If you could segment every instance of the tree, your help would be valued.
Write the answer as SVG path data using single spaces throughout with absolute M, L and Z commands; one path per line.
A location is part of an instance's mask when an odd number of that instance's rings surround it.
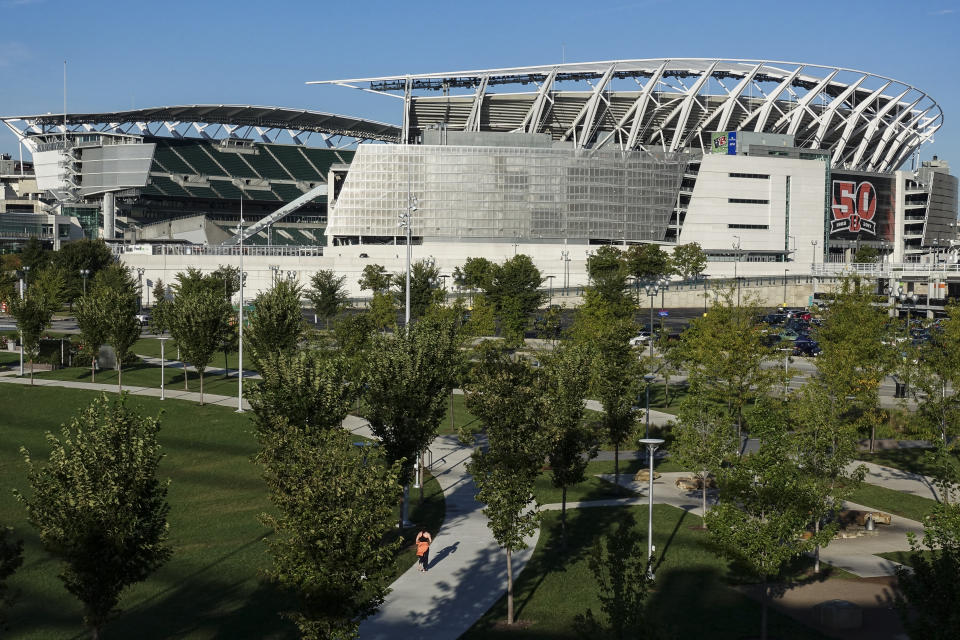
M 200 404 L 203 405 L 203 392 L 204 372 L 217 348 L 221 344 L 224 328 L 229 322 L 232 310 L 221 292 L 208 288 L 194 288 L 178 295 L 174 300 L 169 311 L 169 319 L 171 334 L 177 342 L 183 355 L 183 360 L 192 364 L 199 374 L 200 384 Z M 186 383 L 187 369 L 184 365 L 184 375 Z
M 23 545 L 21 540 L 12 539 L 13 530 L 8 527 L 0 526 L 0 632 L 5 628 L 5 621 L 4 609 L 12 605 L 16 594 L 9 591 L 6 581 L 23 563 L 22 553 Z
M 869 264 L 873 264 L 879 261 L 880 256 L 879 252 L 875 247 L 864 246 L 857 249 L 853 259 L 853 263 Z
M 897 572 L 899 591 L 896 597 L 896 604 L 905 628 L 911 637 L 933 640 L 951 640 L 960 636 L 960 609 L 956 606 L 960 599 L 960 582 L 956 579 L 960 572 L 960 504 L 937 504 L 924 521 L 924 535 L 921 543 L 913 533 L 907 533 L 912 551 L 908 567 L 897 566 Z
M 18 329 L 21 333 L 21 341 L 24 354 L 29 359 L 31 386 L 33 383 L 33 363 L 39 355 L 39 346 L 43 331 L 49 326 L 53 315 L 62 303 L 63 281 L 58 271 L 46 269 L 37 272 L 22 297 L 14 296 L 9 300 L 9 311 L 16 321 Z
M 382 265 L 374 264 L 369 264 L 364 267 L 360 280 L 358 282 L 362 290 L 369 290 L 375 293 L 387 291 L 390 286 L 392 276 L 385 269 Z
M 284 614 L 297 624 L 303 638 L 313 640 L 346 640 L 356 638 L 360 621 L 374 613 L 388 592 L 399 538 L 389 544 L 384 543 L 392 529 L 392 505 L 399 473 L 399 464 L 388 465 L 364 459 L 349 434 L 340 429 L 328 429 L 311 434 L 308 442 L 300 443 L 297 430 L 291 433 L 291 445 L 282 458 L 271 462 L 272 471 L 265 475 L 276 514 L 261 514 L 262 523 L 274 531 L 274 535 L 267 543 L 273 556 L 273 566 L 268 572 L 269 577 L 297 595 L 299 610 Z
M 29 267 L 30 272 L 35 274 L 49 266 L 52 252 L 48 251 L 37 237 L 31 236 L 27 241 L 21 250 L 20 254 L 21 262 L 24 267 Z
M 795 417 L 792 426 L 792 440 L 797 462 L 815 490 L 816 498 L 811 507 L 811 514 L 815 533 L 819 533 L 825 522 L 832 522 L 843 505 L 862 481 L 867 469 L 862 465 L 851 471 L 850 464 L 858 454 L 858 437 L 856 426 L 842 416 L 845 406 L 841 399 L 832 396 L 820 380 L 812 379 L 797 394 L 792 413 Z M 815 574 L 820 572 L 820 544 L 814 548 Z M 836 524 L 830 527 L 830 540 L 835 532 Z
M 597 537 L 587 559 L 588 566 L 598 585 L 601 611 L 606 616 L 606 623 L 597 618 L 590 608 L 574 617 L 574 627 L 583 638 L 592 640 L 598 637 L 610 637 L 620 640 L 657 637 L 657 632 L 648 619 L 645 603 L 651 585 L 650 570 L 643 547 L 643 538 L 636 528 L 636 522 L 628 510 L 625 516 L 617 521 L 613 535 Z
M 626 253 L 626 262 L 628 274 L 640 280 L 654 280 L 667 275 L 671 272 L 670 256 L 658 245 L 654 244 L 631 245 Z
M 858 277 L 850 277 L 842 280 L 834 293 L 834 297 L 818 333 L 818 341 L 822 350 L 817 359 L 818 373 L 833 396 L 857 408 L 858 412 L 846 412 L 846 419 L 866 422 L 870 436 L 870 448 L 872 452 L 879 411 L 879 387 L 884 378 L 891 372 L 897 362 L 898 354 L 887 338 L 887 320 L 882 309 L 873 305 L 874 296 Z
M 253 302 L 254 310 L 249 317 L 249 325 L 245 326 L 244 337 L 254 362 L 259 368 L 259 360 L 268 354 L 282 352 L 288 353 L 295 350 L 305 330 L 300 301 L 302 292 L 300 285 L 287 280 L 279 280 L 270 288 L 258 294 Z
M 394 303 L 394 298 L 389 292 L 383 291 L 378 291 L 373 294 L 370 304 L 369 317 L 377 331 L 383 331 L 397 326 L 397 309 Z
M 482 422 L 489 443 L 488 450 L 476 449 L 467 468 L 478 488 L 477 499 L 486 505 L 483 510 L 496 542 L 506 551 L 507 571 L 507 624 L 512 626 L 514 619 L 512 553 L 527 548 L 525 539 L 537 529 L 541 516 L 532 490 L 544 457 L 544 435 L 536 374 L 524 360 L 511 360 L 506 353 L 491 346 L 483 352 L 475 369 L 473 382 L 467 386 L 467 406 Z
M 761 639 L 766 640 L 768 603 L 774 592 L 771 582 L 777 578 L 788 561 L 827 541 L 834 532 L 822 530 L 808 539 L 803 537 L 817 493 L 791 456 L 788 437 L 770 435 L 757 452 L 746 455 L 734 466 L 723 469 L 719 476 L 721 501 L 704 515 L 711 539 L 728 559 L 761 580 Z
M 491 336 L 495 334 L 496 330 L 496 311 L 494 306 L 489 300 L 485 294 L 476 294 L 473 298 L 473 303 L 470 311 L 467 330 L 471 335 L 478 336 Z
M 155 334 L 160 335 L 169 330 L 169 323 L 167 318 L 170 302 L 168 295 L 167 288 L 163 281 L 158 279 L 155 284 L 153 291 L 154 305 L 151 312 L 150 326 Z
M 627 271 L 627 263 L 622 252 L 615 247 L 608 245 L 601 246 L 588 257 L 586 267 L 592 288 L 605 300 L 614 303 L 619 303 L 625 294 Z
M 458 354 L 457 325 L 447 319 L 425 318 L 393 336 L 375 336 L 367 357 L 365 400 L 369 408 L 367 417 L 374 435 L 381 441 L 386 459 L 391 463 L 400 463 L 400 481 L 404 487 L 412 480 L 415 460 L 436 436 L 446 410 L 446 399 L 452 388 Z M 404 488 L 404 509 L 401 514 L 401 528 L 406 514 L 407 492 Z
M 596 455 L 597 450 L 593 429 L 584 422 L 585 403 L 584 399 L 589 379 L 588 357 L 579 346 L 561 346 L 552 353 L 542 355 L 545 362 L 543 375 L 539 381 L 541 387 L 540 396 L 546 443 L 546 453 L 551 471 L 551 479 L 554 486 L 562 490 L 561 529 L 562 546 L 566 548 L 566 504 L 567 488 L 584 481 L 588 460 Z
M 83 277 L 80 272 L 84 269 L 89 271 L 87 278 L 92 279 L 102 270 L 113 264 L 115 260 L 110 249 L 103 240 L 83 239 L 63 244 L 59 250 L 51 254 L 52 264 L 60 268 L 64 274 L 65 286 L 65 301 L 71 303 L 83 294 Z
M 699 244 L 694 242 L 676 246 L 673 251 L 670 260 L 674 272 L 684 280 L 696 279 L 706 268 L 707 260 L 706 255 Z
M 81 334 L 81 338 L 83 342 L 83 353 L 91 358 L 91 382 L 95 382 L 96 362 L 101 345 L 106 342 L 107 325 L 103 316 L 103 308 L 98 297 L 93 291 L 77 299 L 75 310 L 76 321 Z
M 692 394 L 683 404 L 673 431 L 675 439 L 671 449 L 671 458 L 683 467 L 691 470 L 698 479 L 701 490 L 702 513 L 707 514 L 707 491 L 711 475 L 718 474 L 723 464 L 736 447 L 732 433 L 725 422 L 726 417 L 708 402 Z
M 411 268 L 410 301 L 410 308 L 411 318 L 421 318 L 431 306 L 442 304 L 446 291 L 440 288 L 439 268 L 432 263 L 425 260 L 421 260 L 412 264 Z M 397 305 L 404 309 L 406 304 L 406 277 L 405 273 L 394 274 L 393 281 L 395 288 Z
M 744 409 L 749 402 L 766 394 L 779 375 L 777 371 L 764 369 L 762 365 L 772 352 L 765 342 L 766 338 L 757 319 L 761 310 L 755 299 L 747 296 L 742 304 L 735 304 L 733 289 L 721 293 L 705 317 L 693 319 L 670 356 L 687 369 L 690 390 L 705 401 L 725 407 L 728 419 L 734 426 L 739 447 L 744 423 Z
M 545 294 L 540 289 L 545 279 L 530 257 L 524 254 L 519 254 L 499 265 L 494 265 L 488 288 L 483 291 L 496 310 L 507 345 L 514 348 L 523 345 L 524 329 L 528 316 L 544 302 Z
M 637 423 L 638 413 L 636 402 L 640 392 L 645 363 L 639 360 L 635 351 L 628 342 L 635 332 L 635 326 L 625 310 L 629 308 L 629 301 L 625 298 L 616 304 L 605 301 L 593 288 L 587 288 L 585 302 L 578 310 L 573 331 L 575 339 L 585 348 L 590 357 L 590 393 L 600 401 L 603 408 L 600 424 L 608 442 L 614 445 L 615 483 L 619 488 L 619 450 L 633 434 Z
M 316 316 L 323 317 L 326 322 L 326 327 L 329 328 L 331 319 L 337 315 L 346 305 L 349 299 L 345 286 L 346 276 L 337 276 L 333 270 L 320 270 L 311 277 L 311 288 L 306 291 L 307 296 L 314 308 Z
M 460 287 L 469 289 L 472 291 L 483 291 L 487 290 L 491 287 L 496 265 L 487 258 L 479 257 L 468 257 L 462 268 L 457 266 L 454 270 L 453 275 L 454 282 Z
M 46 434 L 51 450 L 47 463 L 35 462 L 26 449 L 20 448 L 29 468 L 28 480 L 33 493 L 29 497 L 16 491 L 17 499 L 26 507 L 28 518 L 48 551 L 64 563 L 60 578 L 69 592 L 83 603 L 85 623 L 96 638 L 114 611 L 124 588 L 142 581 L 169 559 L 172 550 L 167 546 L 169 505 L 166 500 L 168 482 L 158 480 L 156 476 L 162 453 L 157 440 L 160 424 L 157 419 L 142 416 L 126 406 L 125 394 L 109 399 L 103 394 L 64 427 L 60 438 Z
M 123 361 L 129 356 L 131 347 L 139 339 L 141 332 L 141 323 L 136 317 L 139 307 L 139 293 L 136 281 L 132 278 L 128 269 L 124 265 L 117 264 L 100 272 L 95 279 L 91 297 L 92 303 L 99 308 L 98 314 L 105 326 L 103 340 L 112 346 L 115 353 L 118 376 L 118 390 L 122 390 L 122 377 Z

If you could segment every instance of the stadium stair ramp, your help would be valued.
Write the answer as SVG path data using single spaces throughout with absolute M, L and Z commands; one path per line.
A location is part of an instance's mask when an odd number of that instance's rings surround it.
M 274 212 L 246 228 L 243 231 L 223 244 L 230 246 L 239 244 L 241 238 L 245 241 L 250 237 L 259 232 L 268 226 L 275 223 L 294 211 L 323 195 L 327 192 L 327 183 L 319 185 L 308 191 L 299 197 L 278 209 Z

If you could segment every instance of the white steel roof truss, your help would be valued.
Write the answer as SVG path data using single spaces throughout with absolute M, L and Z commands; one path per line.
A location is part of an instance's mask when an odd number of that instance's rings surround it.
M 913 132 L 915 127 L 930 109 L 930 108 L 916 114 L 914 118 L 903 128 L 894 140 L 883 161 L 878 170 L 882 171 L 891 166 L 896 167 L 900 164 L 891 164 Z M 905 155 L 909 155 L 908 151 Z
M 167 121 L 162 124 L 171 136 L 175 138 L 182 138 L 183 136 L 177 128 L 177 126 L 181 123 L 173 121 Z
M 876 149 L 871 157 L 867 170 L 873 171 L 883 152 L 896 132 L 900 130 L 900 124 L 905 117 L 914 113 L 913 110 L 922 99 L 922 97 L 918 97 L 915 101 L 901 111 L 892 121 L 888 122 L 881 137 L 880 141 L 876 147 Z
M 669 151 L 676 151 L 682 142 L 681 137 L 686 128 L 690 113 L 697 95 L 703 86 L 711 76 L 719 63 L 719 61 L 714 61 L 699 77 L 692 85 L 679 106 L 678 104 L 679 113 L 674 131 L 673 139 L 670 145 Z M 662 123 L 661 128 L 665 128 L 677 110 L 676 110 Z
M 776 89 L 768 94 L 764 94 L 762 90 L 758 85 L 757 89 L 764 95 L 764 100 L 762 104 L 747 117 L 744 121 L 740 123 L 739 127 L 742 131 L 752 119 L 756 118 L 756 123 L 754 126 L 754 132 L 763 132 L 774 104 L 787 87 L 792 84 L 803 68 L 802 66 L 797 68 L 790 74 L 776 87 Z
M 802 97 L 798 98 L 796 106 L 776 123 L 774 128 L 779 128 L 788 117 L 790 121 L 786 133 L 789 135 L 795 135 L 797 130 L 803 119 L 803 115 L 805 112 L 816 118 L 817 114 L 808 106 L 815 100 L 817 96 L 821 95 L 825 88 L 840 71 L 834 70 L 826 77 L 821 80 L 815 87 L 811 89 Z
M 553 69 L 538 89 L 536 97 L 533 102 L 518 130 L 530 133 L 537 133 L 540 129 L 543 116 L 546 111 L 546 106 L 553 103 L 552 91 L 554 82 L 557 74 L 557 70 Z
M 861 130 L 866 129 L 865 133 L 861 136 L 861 141 L 852 159 L 852 165 L 857 166 L 866 152 L 867 148 L 874 137 L 885 116 L 894 106 L 898 105 L 903 98 L 911 90 L 907 89 L 894 98 L 888 100 L 873 116 L 870 120 L 854 132 L 854 136 L 858 135 Z
M 717 80 L 727 93 L 727 97 L 722 104 L 715 108 L 713 112 L 702 121 L 692 136 L 698 136 L 717 116 L 721 116 L 716 128 L 717 131 L 726 131 L 733 113 L 734 109 L 739 103 L 739 98 L 742 93 L 751 82 L 763 65 L 763 62 L 754 66 L 748 74 L 735 86 L 733 90 L 729 90 L 723 85 L 722 81 Z
M 866 79 L 866 76 L 861 76 L 830 102 L 830 103 L 815 120 L 810 123 L 808 129 L 813 128 L 814 125 L 818 125 L 817 130 L 811 142 L 812 148 L 819 148 L 827 133 L 831 124 L 833 118 L 837 111 Z
M 575 145 L 581 149 L 587 142 L 592 132 L 594 119 L 597 111 L 597 107 L 608 84 L 616 68 L 616 64 L 608 66 L 601 79 L 593 88 L 590 96 L 561 138 L 563 140 L 569 140 L 572 135 Z M 579 142 L 577 141 L 576 128 L 581 125 L 581 134 Z
M 838 163 L 843 156 L 848 141 L 851 135 L 858 124 L 861 117 L 865 110 L 872 105 L 882 96 L 883 91 L 887 89 L 891 83 L 888 81 L 860 102 L 846 118 L 845 127 L 840 139 L 834 147 L 833 162 Z
M 480 78 L 474 97 L 469 115 L 464 126 L 464 131 L 480 131 L 482 105 L 485 97 L 487 85 L 489 77 L 485 75 Z
M 211 138 L 210 134 L 206 130 L 208 124 L 202 124 L 198 122 L 193 122 L 192 126 L 199 136 L 204 139 L 210 140 Z M 232 130 L 236 128 L 236 126 L 232 126 L 227 132 L 232 134 Z M 228 136 L 232 138 L 232 135 Z
M 619 137 L 621 149 L 632 150 L 636 147 L 638 137 L 641 133 L 647 106 L 652 98 L 654 90 L 666 66 L 665 60 L 656 71 L 650 77 L 645 85 L 641 84 L 638 78 L 633 79 L 641 88 L 640 94 L 616 124 L 613 131 L 597 144 L 597 148 L 606 146 L 615 134 Z M 630 130 L 625 141 L 623 135 L 627 120 L 631 121 Z

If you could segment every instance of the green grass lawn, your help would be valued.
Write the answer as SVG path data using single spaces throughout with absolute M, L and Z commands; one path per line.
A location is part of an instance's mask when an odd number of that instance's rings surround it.
M 463 636 L 464 640 L 519 638 L 540 640 L 578 638 L 572 627 L 573 616 L 590 608 L 597 614 L 599 605 L 596 583 L 587 565 L 587 554 L 596 536 L 613 530 L 613 524 L 630 514 L 646 539 L 647 507 L 625 508 L 594 508 L 575 510 L 568 513 L 569 544 L 566 551 L 559 546 L 559 511 L 546 514 L 537 547 L 532 558 L 515 583 L 515 612 L 518 619 L 529 622 L 526 630 L 497 628 L 497 623 L 505 619 L 506 605 L 504 597 Z M 657 577 L 655 589 L 647 601 L 655 621 L 677 638 L 736 639 L 759 636 L 760 604 L 727 585 L 733 579 L 726 564 L 708 545 L 706 532 L 693 529 L 701 523 L 699 518 L 667 505 L 654 505 L 654 539 L 662 558 L 656 567 Z M 820 634 L 785 616 L 771 610 L 769 629 L 772 638 L 797 640 L 819 638 Z M 499 556 L 491 561 L 502 563 L 505 559 Z
M 162 412 L 160 438 L 166 458 L 160 463 L 160 475 L 171 479 L 168 498 L 172 559 L 146 581 L 127 589 L 121 602 L 122 613 L 106 627 L 103 639 L 150 638 L 297 638 L 296 629 L 276 613 L 291 604 L 274 587 L 260 579 L 260 572 L 271 564 L 264 540 L 271 532 L 259 523 L 256 516 L 269 508 L 267 492 L 258 469 L 250 460 L 257 447 L 250 420 L 252 413 L 238 414 L 229 408 L 136 396 L 128 398 L 129 405 L 150 416 Z M 21 596 L 9 613 L 9 638 L 42 640 L 83 637 L 80 606 L 56 577 L 60 565 L 45 552 L 10 490 L 27 490 L 26 469 L 17 448 L 25 444 L 36 459 L 47 455 L 44 431 L 56 431 L 95 396 L 94 391 L 0 384 L 0 523 L 15 528 L 15 536 L 25 541 L 24 564 L 7 582 Z M 434 527 L 443 520 L 443 506 L 436 503 L 440 488 L 431 478 L 424 492 L 433 499 L 420 508 L 414 498 L 412 516 Z M 398 561 L 398 573 L 413 562 L 413 553 L 408 550 Z
M 131 349 L 131 353 L 159 358 L 161 357 L 161 340 L 151 337 L 141 337 Z M 164 349 L 164 358 L 169 359 L 177 359 L 177 349 L 172 340 L 167 340 Z M 224 353 L 220 352 L 214 354 L 208 367 L 221 369 L 225 367 Z M 226 363 L 229 369 L 235 371 L 239 364 L 239 357 L 237 353 L 229 353 L 226 359 Z M 250 371 L 252 363 L 249 354 L 245 352 L 244 365 L 245 370 Z
M 133 365 L 127 365 L 122 372 L 122 381 L 124 385 L 156 388 L 160 389 L 161 367 L 140 363 Z M 238 385 L 236 376 L 227 378 L 220 374 L 205 373 L 204 378 L 204 393 L 237 396 Z M 84 382 L 91 382 L 90 367 L 71 367 L 52 371 L 35 373 L 36 378 Z M 164 367 L 164 382 L 167 389 L 183 390 L 184 386 L 184 370 Z M 94 382 L 115 385 L 117 381 L 117 372 L 113 369 L 97 371 Z M 196 392 L 200 391 L 199 378 L 197 372 L 188 372 L 189 391 Z
M 862 453 L 858 455 L 861 460 L 910 472 L 929 476 L 933 474 L 934 470 L 929 461 L 931 450 L 918 448 L 905 448 L 879 451 L 872 453 Z M 960 469 L 960 451 L 955 451 L 953 457 L 954 464 Z
M 20 354 L 16 352 L 4 351 L 0 351 L 0 366 L 19 365 Z
M 481 426 L 480 420 L 469 411 L 466 407 L 466 400 L 464 394 L 453 394 L 452 399 L 454 420 L 451 426 L 450 409 L 450 405 L 449 398 L 446 414 L 440 425 L 440 434 L 456 434 L 460 428 L 464 428 L 472 432 L 476 432 L 480 430 Z
M 588 474 L 584 482 L 568 487 L 567 492 L 567 498 L 568 502 L 630 497 L 636 494 L 622 487 L 619 492 L 614 484 Z M 560 503 L 562 499 L 562 490 L 553 486 L 552 481 L 552 475 L 550 471 L 544 471 L 538 477 L 534 486 L 534 494 L 539 504 L 547 504 Z
M 908 566 L 913 566 L 913 562 L 912 557 L 915 553 L 911 551 L 894 551 L 875 554 L 880 557 Z M 929 561 L 934 559 L 936 553 L 929 550 L 920 550 L 918 553 Z
M 870 484 L 864 483 L 848 498 L 853 502 L 916 521 L 922 521 L 923 517 L 931 512 L 936 502 L 933 500 Z

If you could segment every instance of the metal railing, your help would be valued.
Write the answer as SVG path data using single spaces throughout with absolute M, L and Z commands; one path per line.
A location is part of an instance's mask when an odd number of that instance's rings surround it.
M 119 243 L 107 243 L 114 255 L 134 254 L 147 255 L 240 256 L 241 246 L 206 245 L 158 244 L 146 245 L 142 244 L 132 245 Z M 270 246 L 246 245 L 241 248 L 244 256 L 323 256 L 323 246 Z
M 828 276 L 833 277 L 839 275 L 851 274 L 881 276 L 886 277 L 907 274 L 918 276 L 936 274 L 960 274 L 960 263 L 936 263 L 904 262 L 902 263 L 824 263 L 812 265 L 812 274 L 820 276 Z

